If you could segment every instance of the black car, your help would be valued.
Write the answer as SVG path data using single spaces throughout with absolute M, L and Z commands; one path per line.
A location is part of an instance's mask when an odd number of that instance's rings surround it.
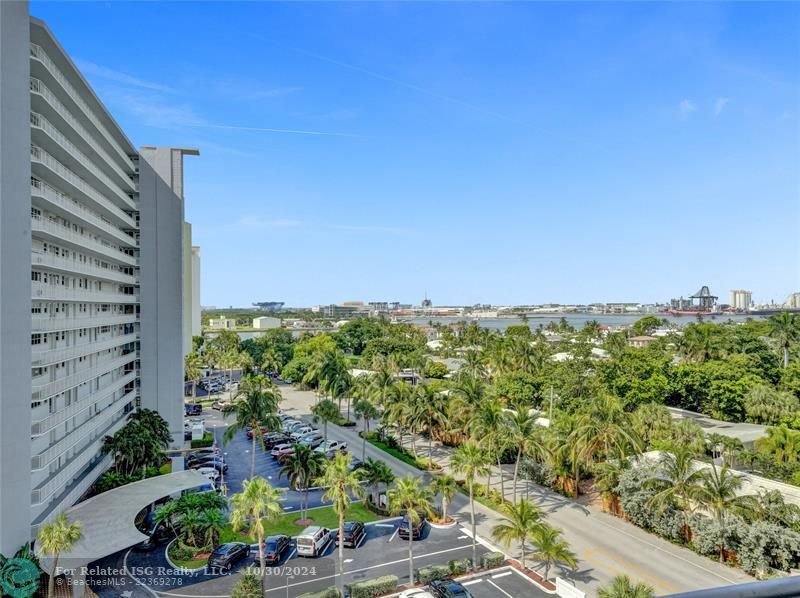
M 288 442 L 291 438 L 289 435 L 281 433 L 268 433 L 263 436 L 264 446 L 265 449 L 271 449 L 275 446 L 279 444 L 283 444 Z
M 290 538 L 286 535 L 274 535 L 266 538 L 264 545 L 264 551 L 265 563 L 272 565 L 279 563 L 283 554 L 290 546 Z M 254 554 L 253 561 L 255 565 L 260 565 L 259 555 L 257 549 Z
M 346 521 L 344 524 L 343 546 L 347 547 L 356 548 L 366 534 L 366 530 L 364 525 L 362 522 L 354 521 Z M 334 533 L 334 539 L 338 547 L 339 539 L 338 528 Z
M 244 559 L 249 555 L 250 549 L 249 545 L 241 542 L 230 542 L 217 547 L 211 554 L 208 560 L 208 568 L 212 570 L 228 571 L 239 561 Z
M 194 403 L 186 403 L 185 406 L 185 416 L 194 416 L 201 415 L 202 411 L 202 405 Z
M 210 459 L 191 462 L 188 465 L 190 469 L 197 469 L 205 467 L 216 469 L 219 472 L 227 472 L 229 466 L 225 462 L 219 459 L 215 459 Z
M 135 552 L 148 552 L 153 550 L 160 546 L 169 542 L 174 538 L 174 534 L 166 525 L 158 525 L 147 535 L 149 535 L 148 539 L 133 547 Z
M 417 540 L 421 538 L 427 522 L 424 516 L 421 516 L 416 523 L 409 524 L 409 520 L 407 515 L 404 515 L 401 520 L 398 532 L 400 538 L 408 539 L 410 531 L 413 540 Z
M 429 588 L 433 594 L 439 598 L 472 598 L 471 593 L 462 585 L 451 580 L 435 580 L 429 584 Z

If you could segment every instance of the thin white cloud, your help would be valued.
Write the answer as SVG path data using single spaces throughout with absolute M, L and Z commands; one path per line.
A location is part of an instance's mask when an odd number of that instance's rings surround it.
M 135 77 L 128 74 L 81 59 L 75 59 L 76 64 L 83 74 L 104 79 L 128 86 L 137 87 L 167 93 L 175 93 L 175 90 L 167 86 Z
M 693 112 L 695 112 L 697 109 L 696 105 L 689 99 L 683 99 L 679 104 L 678 108 L 681 116 L 686 117 Z
M 407 234 L 412 231 L 406 228 L 377 225 L 357 225 L 311 222 L 286 218 L 265 219 L 249 215 L 241 218 L 234 224 L 234 228 L 256 229 L 260 230 L 275 229 L 303 228 L 308 230 L 329 231 L 340 231 L 389 234 Z
M 234 130 L 291 134 L 296 134 L 318 136 L 329 136 L 357 138 L 364 136 L 349 133 L 306 130 L 259 127 L 247 126 L 227 125 L 206 123 L 186 123 L 185 126 L 194 127 Z
M 731 102 L 731 98 L 718 98 L 715 103 L 714 108 L 715 116 L 719 116 L 726 106 Z
M 238 226 L 247 228 L 262 229 L 293 228 L 303 225 L 302 221 L 283 218 L 265 220 L 254 216 L 244 216 L 237 223 Z

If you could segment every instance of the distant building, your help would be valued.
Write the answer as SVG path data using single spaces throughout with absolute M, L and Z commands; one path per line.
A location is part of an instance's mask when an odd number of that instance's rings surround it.
M 232 318 L 219 317 L 221 318 L 211 318 L 209 321 L 209 326 L 211 329 L 220 330 L 226 329 L 230 330 L 236 328 L 236 320 Z
M 789 295 L 786 299 L 784 306 L 791 309 L 800 309 L 800 292 L 796 292 Z
M 628 344 L 632 347 L 641 348 L 646 347 L 657 339 L 656 337 L 647 335 L 641 336 L 635 336 L 628 339 Z
M 433 307 L 432 300 L 430 299 L 426 296 L 422 301 L 420 306 L 424 309 L 429 309 Z
M 252 304 L 257 310 L 273 313 L 281 310 L 284 306 L 284 302 L 257 302 Z
M 749 311 L 752 304 L 752 291 L 738 289 L 738 290 L 730 290 L 730 306 L 737 311 Z
M 258 329 L 264 329 L 281 328 L 281 320 L 278 318 L 267 316 L 261 316 L 253 319 L 252 323 L 252 327 Z
M 325 306 L 320 306 L 320 310 L 324 316 L 332 318 L 340 318 L 355 317 L 361 315 L 369 315 L 370 310 L 369 306 L 365 306 L 363 302 L 345 302 L 338 305 L 332 304 Z

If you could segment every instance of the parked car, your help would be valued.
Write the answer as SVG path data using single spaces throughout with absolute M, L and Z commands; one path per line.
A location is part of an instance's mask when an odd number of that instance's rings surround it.
M 346 442 L 335 440 L 330 440 L 323 443 L 315 449 L 318 452 L 327 453 L 325 454 L 334 453 L 337 451 L 341 451 L 346 450 L 347 446 Z
M 285 535 L 274 535 L 266 538 L 264 545 L 264 555 L 266 564 L 275 564 L 279 563 L 283 555 L 290 546 L 291 542 L 289 536 Z M 260 565 L 258 551 L 256 550 L 253 559 L 254 564 Z
M 194 469 L 198 472 L 206 476 L 215 483 L 219 478 L 219 473 L 216 468 L 210 467 L 199 467 Z
M 188 458 L 195 457 L 199 457 L 209 455 L 222 455 L 221 450 L 217 447 L 206 447 L 208 448 L 197 449 L 188 454 Z
M 407 515 L 403 515 L 399 525 L 398 534 L 402 539 L 408 539 L 410 532 L 413 540 L 417 540 L 421 538 L 425 528 L 427 521 L 425 517 L 421 516 L 417 522 L 410 524 Z
M 360 543 L 366 534 L 366 528 L 362 522 L 354 521 L 345 521 L 344 526 L 344 533 L 342 542 L 345 547 L 356 548 Z M 339 534 L 338 530 L 334 530 L 334 538 L 338 547 L 339 539 Z
M 227 472 L 229 466 L 225 462 L 219 459 L 212 459 L 200 461 L 188 465 L 190 469 L 212 468 L 220 472 Z
M 154 527 L 148 534 L 148 539 L 134 546 L 134 551 L 141 552 L 149 552 L 170 541 L 175 537 L 173 532 L 166 525 L 160 524 Z
M 202 405 L 198 403 L 185 403 L 185 416 L 196 416 L 202 414 Z
M 451 580 L 435 580 L 428 585 L 433 594 L 438 598 L 472 598 L 471 593 L 463 585 Z
M 296 429 L 305 425 L 307 425 L 304 422 L 295 420 L 286 420 L 282 425 L 283 430 L 288 433 L 292 432 Z
M 364 467 L 365 466 L 364 462 L 359 459 L 355 457 L 351 458 L 351 459 L 349 467 L 350 471 L 355 471 Z
M 232 405 L 236 404 L 231 401 L 223 400 L 217 400 L 212 403 L 212 409 L 219 410 L 217 411 L 222 411 L 228 408 L 234 406 Z
M 208 568 L 212 570 L 228 571 L 239 561 L 244 559 L 249 555 L 250 549 L 249 545 L 241 542 L 230 542 L 216 547 L 209 557 L 208 562 Z
M 273 447 L 271 451 L 271 456 L 276 459 L 278 459 L 283 456 L 293 454 L 295 451 L 295 446 L 292 444 L 280 444 Z
M 295 429 L 291 432 L 291 437 L 297 440 L 307 435 L 317 431 L 316 429 L 310 426 L 302 426 Z
M 264 448 L 270 450 L 276 446 L 276 445 L 289 443 L 291 437 L 283 433 L 270 433 L 263 436 L 264 443 Z
M 310 447 L 308 448 L 314 449 L 318 447 L 323 441 L 323 436 L 318 432 L 313 432 L 306 435 L 299 439 L 298 443 Z
M 296 538 L 296 546 L 298 556 L 310 557 L 315 558 L 323 553 L 331 539 L 330 529 L 318 526 L 309 526 L 302 531 Z
M 249 427 L 246 430 L 246 435 L 248 440 L 252 440 L 253 436 L 253 429 Z M 270 430 L 267 426 L 263 426 L 261 427 L 260 428 L 260 433 L 263 435 L 270 432 Z
M 191 455 L 187 458 L 186 463 L 187 467 L 192 468 L 196 466 L 205 463 L 216 462 L 227 465 L 227 464 L 223 456 L 218 454 L 203 454 L 198 456 Z

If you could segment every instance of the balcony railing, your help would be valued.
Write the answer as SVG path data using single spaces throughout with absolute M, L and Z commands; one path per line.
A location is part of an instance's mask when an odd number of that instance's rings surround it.
M 34 267 L 39 266 L 63 272 L 81 274 L 104 280 L 114 281 L 122 284 L 135 286 L 139 283 L 135 276 L 116 270 L 109 268 L 104 268 L 93 264 L 85 263 L 69 258 L 36 252 L 32 252 L 32 257 L 31 262 Z
M 64 331 L 80 329 L 91 329 L 103 326 L 109 326 L 125 324 L 132 324 L 138 322 L 138 317 L 135 313 L 127 314 L 114 314 L 104 315 L 102 313 L 89 316 L 67 316 L 57 315 L 33 316 L 32 321 L 32 333 L 43 332 Z
M 127 187 L 130 191 L 136 191 L 136 185 L 130 176 L 119 166 L 118 162 L 111 158 L 107 152 L 96 142 L 94 138 L 72 114 L 69 110 L 43 82 L 35 77 L 30 77 L 30 91 L 42 97 L 47 104 L 67 122 L 78 135 L 90 145 L 93 151 L 99 155 L 110 168 L 114 170 L 122 184 Z
M 32 282 L 32 299 L 37 300 L 42 300 L 76 302 L 103 303 L 128 304 L 138 303 L 139 299 L 138 294 L 128 294 L 116 292 L 106 292 L 83 289 L 74 289 L 61 285 L 55 285 Z
M 70 98 L 82 111 L 86 117 L 97 129 L 122 160 L 131 170 L 135 170 L 135 167 L 129 156 L 122 150 L 108 131 L 96 116 L 94 112 L 86 103 L 60 70 L 45 52 L 41 46 L 31 43 L 30 52 L 32 58 L 40 62 L 61 86 Z
M 82 356 L 90 355 L 102 351 L 136 341 L 139 337 L 139 333 L 130 333 L 95 342 L 88 342 L 72 346 L 39 351 L 36 351 L 36 346 L 33 347 L 32 358 L 32 367 L 39 367 L 72 359 Z
M 97 403 L 105 400 L 117 393 L 121 392 L 125 385 L 135 380 L 137 375 L 135 371 L 120 377 L 100 392 L 90 395 L 84 399 L 72 404 L 64 409 L 32 424 L 32 436 L 40 436 L 45 434 L 55 427 L 60 425 L 71 418 L 77 416 Z M 132 401 L 137 392 L 135 389 L 121 395 L 121 399 L 117 399 L 113 402 L 123 401 L 121 402 Z
M 32 388 L 32 402 L 38 402 L 57 394 L 78 386 L 99 377 L 109 373 L 130 363 L 138 358 L 138 353 L 134 351 L 100 364 L 86 368 L 74 374 L 56 380 L 51 382 L 33 383 Z
M 138 261 L 136 257 L 128 254 L 107 242 L 92 236 L 78 233 L 67 227 L 40 216 L 32 215 L 31 229 L 33 233 L 39 233 L 48 234 L 57 239 L 69 243 L 79 249 L 83 249 L 107 256 L 115 261 L 131 265 L 137 265 Z
M 112 235 L 116 239 L 131 247 L 136 246 L 136 240 L 117 226 L 98 213 L 73 198 L 42 181 L 31 178 L 31 196 L 39 197 L 56 206 L 60 207 L 71 215 L 78 218 L 88 224 L 95 226 L 105 234 Z M 119 210 L 119 218 L 124 219 L 129 219 L 131 228 L 135 228 L 135 222 Z

